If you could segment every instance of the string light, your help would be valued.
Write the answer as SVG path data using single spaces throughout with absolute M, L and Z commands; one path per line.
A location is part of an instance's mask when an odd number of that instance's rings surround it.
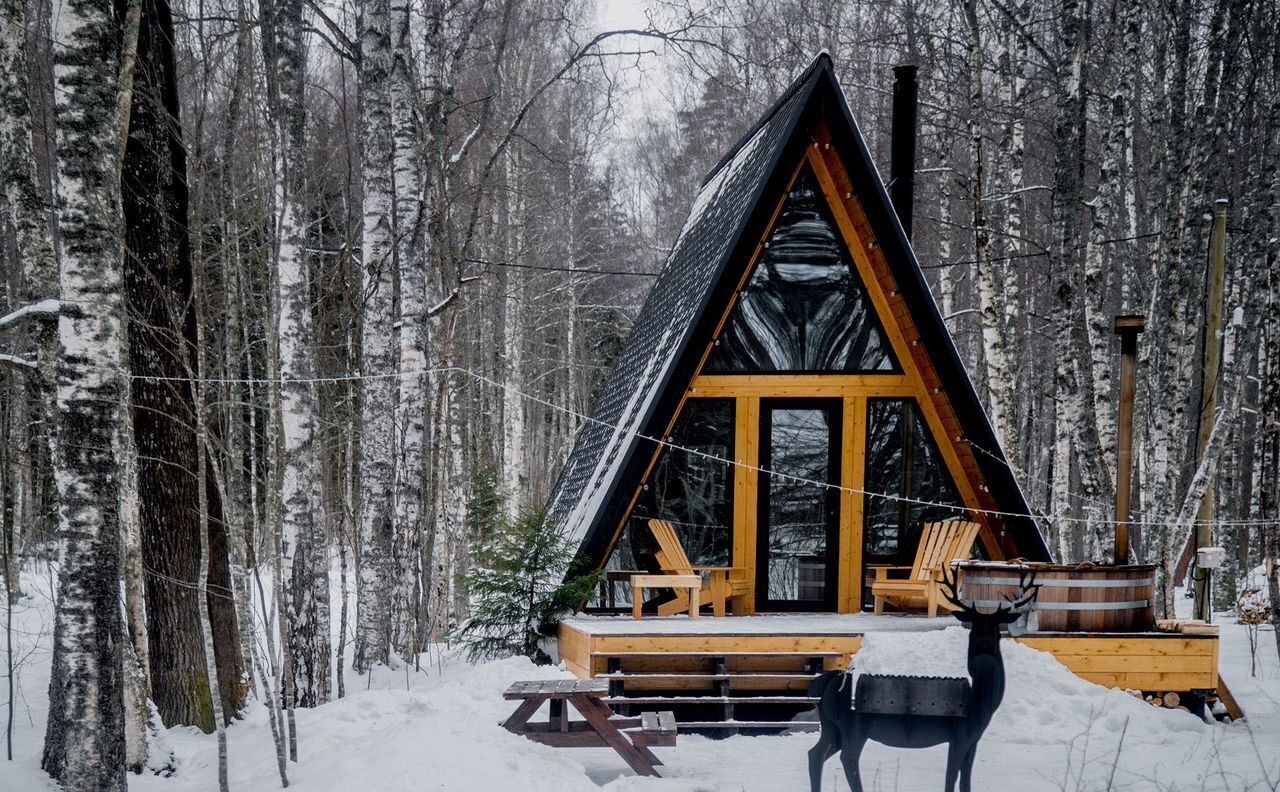
M 1043 520 L 1047 522 L 1065 522 L 1099 526 L 1114 526 L 1122 523 L 1112 520 L 1049 514 L 1031 514 L 943 503 L 878 492 L 810 479 L 735 460 L 727 459 L 667 440 L 647 435 L 600 419 L 519 389 L 461 366 L 451 365 L 382 374 L 353 374 L 330 377 L 261 379 L 247 378 L 200 378 L 168 377 L 140 374 L 127 375 L 132 379 L 191 383 L 196 381 L 209 384 L 245 384 L 276 385 L 353 381 L 422 376 L 430 374 L 459 374 L 576 418 L 585 423 L 589 423 L 657 445 L 780 479 L 851 494 L 920 506 L 958 510 L 992 517 Z M 1182 523 L 1183 527 L 1205 525 L 1220 527 L 1275 526 L 1276 520 L 1198 520 Z M 1172 528 L 1171 521 L 1130 520 L 1123 523 L 1132 526 Z M 963 438 L 956 438 L 976 448 L 980 448 Z M 107 367 L 87 366 L 99 369 Z

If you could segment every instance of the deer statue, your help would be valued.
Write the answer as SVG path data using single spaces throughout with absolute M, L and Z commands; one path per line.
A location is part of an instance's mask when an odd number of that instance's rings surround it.
M 958 776 L 961 792 L 969 792 L 977 744 L 1001 702 L 1005 688 L 1005 674 L 1000 649 L 1000 628 L 1017 620 L 1033 602 L 1040 587 L 1034 583 L 1034 572 L 1022 569 L 1018 594 L 989 613 L 959 599 L 955 571 L 944 572 L 942 596 L 957 609 L 955 616 L 970 627 L 967 660 L 969 679 L 860 674 L 854 691 L 844 671 L 825 672 L 810 684 L 809 695 L 819 699 L 818 711 L 821 728 L 819 742 L 808 752 L 812 792 L 819 792 L 823 766 L 838 750 L 851 791 L 860 792 L 859 758 L 867 739 L 894 747 L 919 748 L 948 743 L 945 791 L 953 792 Z

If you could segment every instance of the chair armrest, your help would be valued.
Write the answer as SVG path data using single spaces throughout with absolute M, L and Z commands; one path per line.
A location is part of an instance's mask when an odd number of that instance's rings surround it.
M 904 572 L 909 573 L 913 567 L 903 566 L 889 566 L 885 567 L 874 567 L 875 575 L 875 580 L 887 580 L 890 572 Z

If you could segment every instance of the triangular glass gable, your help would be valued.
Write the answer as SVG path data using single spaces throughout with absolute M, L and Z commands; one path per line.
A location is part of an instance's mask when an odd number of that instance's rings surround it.
M 806 164 L 793 185 L 761 257 L 735 305 L 724 330 L 708 360 L 704 372 L 893 372 L 898 368 L 875 311 L 814 175 Z

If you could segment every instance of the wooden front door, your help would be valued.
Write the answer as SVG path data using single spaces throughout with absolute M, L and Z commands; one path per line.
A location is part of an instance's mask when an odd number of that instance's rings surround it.
M 839 503 L 839 490 L 833 486 L 840 483 L 841 402 L 837 399 L 761 399 L 761 439 L 757 533 L 756 611 L 832 611 L 836 610 Z

